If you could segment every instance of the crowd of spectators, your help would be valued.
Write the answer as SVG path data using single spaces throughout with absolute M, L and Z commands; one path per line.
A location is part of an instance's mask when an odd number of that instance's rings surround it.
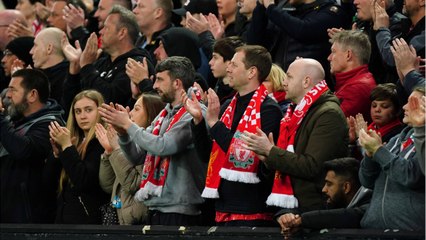
M 17 0 L 16 5 L 0 11 L 0 223 L 41 223 L 127 225 L 136 224 L 185 226 L 196 225 L 275 227 L 286 233 L 296 233 L 301 229 L 352 228 L 395 229 L 413 231 L 425 231 L 425 3 L 420 0 L 205 0 Z

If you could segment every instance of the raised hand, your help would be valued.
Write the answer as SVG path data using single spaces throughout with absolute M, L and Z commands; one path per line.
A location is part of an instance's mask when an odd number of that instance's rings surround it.
M 209 126 L 211 127 L 216 124 L 217 121 L 219 121 L 220 103 L 219 99 L 217 95 L 214 90 L 210 88 L 208 91 L 207 100 L 208 98 L 208 104 L 206 116 L 206 120 Z
M 360 130 L 363 129 L 366 131 L 367 131 L 368 125 L 366 121 L 364 119 L 362 114 L 360 113 L 359 112 L 356 116 L 355 121 L 355 127 L 356 133 L 359 133 Z M 357 137 L 359 137 L 358 134 Z
M 61 40 L 61 44 L 62 50 L 65 56 L 69 62 L 74 62 L 79 63 L 82 52 L 82 50 L 80 44 L 78 40 L 75 43 L 75 49 L 69 42 L 67 36 L 64 32 Z
M 95 33 L 91 33 L 90 37 L 88 39 L 85 47 L 81 55 L 80 60 L 80 67 L 83 67 L 96 61 L 96 60 L 98 56 L 98 39 L 96 34 Z
M 203 32 L 208 31 L 210 30 L 210 26 L 208 20 L 207 22 L 207 18 L 202 14 L 199 14 L 199 19 L 196 19 L 188 10 L 186 13 L 186 28 L 196 33 L 197 34 L 199 34 Z
M 336 34 L 341 32 L 342 30 L 343 32 L 343 28 L 330 28 L 332 29 L 327 29 L 327 32 L 330 39 Z
M 109 124 L 107 131 L 107 135 L 109 143 L 113 151 L 121 147 L 119 145 L 118 142 L 118 138 L 117 131 L 110 125 Z
M 59 155 L 61 151 L 55 141 L 51 138 L 49 138 L 51 145 L 53 153 L 54 158 L 59 158 Z
M 54 121 L 52 122 L 51 122 L 48 128 L 49 128 L 49 133 L 50 137 L 54 142 L 60 146 L 62 151 L 71 146 L 72 146 L 70 131 L 65 127 L 60 126 L 58 122 Z
M 392 41 L 391 51 L 394 57 L 395 64 L 397 69 L 400 81 L 403 83 L 406 73 L 407 75 L 410 71 L 417 70 L 418 70 L 420 63 L 420 57 L 417 57 L 417 55 L 416 51 L 413 46 L 409 46 L 404 39 L 400 38 L 401 39 L 396 39 Z
M 355 143 L 355 142 L 357 139 L 358 138 L 356 129 L 355 124 L 355 118 L 352 116 L 346 118 L 347 124 L 349 128 L 348 134 L 349 136 L 349 143 Z
M 252 133 L 245 131 L 243 135 L 242 134 L 242 139 L 245 143 L 246 144 L 245 148 L 254 152 L 258 155 L 261 160 L 265 160 L 273 146 L 274 146 L 273 135 L 271 132 L 268 137 L 260 128 L 256 128 L 256 133 Z
M 7 36 L 8 36 L 12 39 L 19 37 L 26 36 L 34 37 L 34 34 L 32 30 L 31 27 L 27 26 L 27 24 L 26 23 L 21 21 L 18 19 L 16 19 L 12 24 L 11 23 L 7 29 Z
M 49 8 L 45 6 L 45 5 L 40 2 L 36 2 L 35 4 L 36 12 L 37 17 L 43 21 L 46 21 L 49 16 L 50 16 L 50 12 Z
M 18 70 L 26 68 L 25 67 L 25 63 L 21 60 L 19 59 L 15 59 L 12 64 L 11 67 L 11 74 L 12 74 Z
M 112 150 L 113 150 L 111 146 L 110 145 L 107 135 L 107 131 L 102 124 L 98 123 L 96 123 L 95 127 L 95 131 L 96 137 L 101 145 L 104 149 L 106 154 L 111 154 Z
M 219 20 L 214 14 L 210 13 L 207 17 L 207 18 L 209 25 L 210 30 L 212 33 L 215 39 L 216 40 L 217 40 L 223 37 L 224 33 L 225 26 L 223 21 L 219 21 Z
M 379 0 L 377 1 L 371 1 L 371 11 L 373 11 L 373 15 L 372 13 L 374 23 L 373 28 L 374 30 L 378 30 L 381 27 L 389 28 L 389 17 L 387 13 L 386 13 L 384 0 Z
M 63 10 L 63 18 L 66 22 L 68 27 L 72 30 L 85 25 L 85 18 L 84 11 L 83 9 L 79 7 L 77 8 L 73 5 L 71 4 L 69 4 L 65 6 Z
M 361 146 L 365 149 L 365 152 L 367 156 L 372 157 L 377 150 L 379 148 L 383 145 L 382 143 L 381 136 L 375 132 L 376 131 L 369 129 L 371 130 L 366 131 L 362 128 L 359 132 L 359 142 Z
M 109 105 L 104 103 L 100 108 L 99 106 L 99 113 L 104 121 L 109 124 L 111 124 L 118 133 L 118 134 L 123 135 L 127 134 L 127 130 L 130 126 L 132 123 L 129 116 L 128 111 L 122 106 L 118 104 L 114 105 L 115 104 L 111 103 Z
M 196 125 L 197 125 L 201 122 L 203 118 L 202 114 L 202 110 L 199 102 L 194 92 L 190 92 L 191 96 L 191 98 L 190 99 L 184 91 L 183 91 L 181 95 L 181 100 L 183 104 L 184 107 L 188 113 L 190 113 L 193 118 L 195 126 Z
M 409 112 L 411 120 L 413 127 L 424 127 L 425 125 L 425 114 L 426 97 L 424 96 L 420 97 L 413 95 L 411 95 L 408 100 L 408 101 L 410 112 Z
M 136 85 L 143 80 L 149 78 L 149 75 L 148 64 L 145 56 L 142 61 L 143 62 L 139 62 L 131 58 L 127 59 L 126 69 L 126 73 L 130 80 L 136 84 Z

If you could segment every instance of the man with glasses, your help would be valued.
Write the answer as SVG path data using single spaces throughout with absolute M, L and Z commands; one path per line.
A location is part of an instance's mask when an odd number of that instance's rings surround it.
M 5 48 L 3 52 L 3 56 L 1 60 L 1 64 L 4 70 L 4 73 L 6 77 L 4 80 L 4 84 L 2 81 L 1 85 L 5 84 L 6 85 L 0 89 L 2 90 L 6 87 L 10 79 L 13 70 L 12 66 L 15 62 L 17 65 L 16 59 L 21 61 L 18 65 L 23 66 L 34 65 L 30 54 L 29 53 L 33 46 L 34 38 L 32 37 L 18 37 L 8 43 Z

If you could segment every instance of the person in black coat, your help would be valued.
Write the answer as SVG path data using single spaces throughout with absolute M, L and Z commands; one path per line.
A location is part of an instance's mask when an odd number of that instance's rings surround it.
M 95 124 L 101 122 L 98 112 L 98 108 L 104 102 L 102 96 L 99 92 L 92 90 L 86 90 L 77 94 L 72 103 L 67 123 L 67 127 L 62 127 L 56 122 L 52 122 L 49 127 L 52 146 L 55 160 L 62 164 L 62 170 L 59 183 L 59 193 L 57 205 L 56 223 L 79 224 L 101 224 L 101 214 L 100 209 L 101 205 L 108 203 L 109 197 L 101 188 L 99 184 L 99 171 L 101 155 L 104 151 L 103 148 L 95 137 Z
M 0 196 L 0 223 L 53 223 L 55 207 L 56 191 L 55 186 L 50 185 L 57 180 L 49 178 L 50 173 L 46 169 L 45 160 L 52 151 L 49 141 L 48 126 L 51 121 L 57 121 L 59 125 L 64 123 L 62 117 L 63 109 L 52 99 L 48 99 L 49 92 L 47 76 L 38 70 L 30 69 L 23 69 L 15 72 L 12 76 L 6 96 L 11 104 L 6 110 L 0 98 Z

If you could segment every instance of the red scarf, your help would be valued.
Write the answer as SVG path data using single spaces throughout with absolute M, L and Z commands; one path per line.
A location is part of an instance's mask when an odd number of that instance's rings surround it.
M 280 129 L 280 133 L 277 144 L 278 147 L 294 153 L 294 142 L 297 131 L 304 117 L 312 105 L 322 94 L 328 90 L 325 80 L 324 80 L 317 84 L 306 94 L 302 100 L 296 107 L 290 106 L 281 122 Z M 285 208 L 294 208 L 298 207 L 298 201 L 294 195 L 291 183 L 290 176 L 282 174 L 278 171 L 276 171 L 272 192 L 266 201 L 267 205 Z
M 380 128 L 376 126 L 377 125 L 373 122 L 368 126 L 368 130 L 372 129 L 373 130 L 380 134 L 381 137 L 385 136 L 387 134 L 396 127 L 400 126 L 402 125 L 401 121 L 398 118 L 393 121 L 389 123 L 384 126 L 380 127 Z
M 147 152 L 143 168 L 142 174 L 142 178 L 140 188 L 136 193 L 135 198 L 140 201 L 147 199 L 150 195 L 160 197 L 166 180 L 169 166 L 170 162 L 170 156 L 162 157 L 153 155 Z M 166 109 L 163 109 L 160 113 L 158 118 L 154 125 L 154 128 L 152 132 L 153 135 L 159 135 L 159 134 L 164 118 L 167 114 Z M 184 107 L 181 107 L 171 120 L 170 123 L 165 132 L 169 131 L 174 124 L 179 121 L 186 111 Z
M 256 133 L 256 127 L 261 127 L 260 114 L 260 109 L 261 105 L 268 93 L 263 84 L 261 84 L 252 97 L 238 125 L 227 152 L 224 152 L 214 140 L 213 143 L 207 174 L 205 188 L 202 194 L 202 197 L 209 198 L 220 198 L 217 190 L 220 184 L 220 179 L 223 178 L 230 181 L 255 184 L 261 181 L 257 176 L 259 160 L 254 152 L 245 149 L 244 143 L 241 139 L 241 136 L 245 130 L 252 133 Z M 222 116 L 220 121 L 224 123 L 226 127 L 230 129 L 232 125 L 237 98 L 235 95 Z

